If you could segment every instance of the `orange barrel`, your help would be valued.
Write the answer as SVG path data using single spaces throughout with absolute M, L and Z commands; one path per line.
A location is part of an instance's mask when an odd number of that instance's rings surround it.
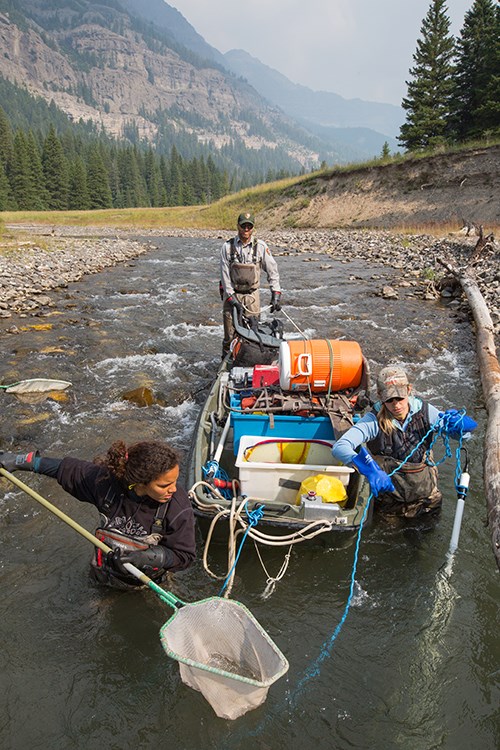
M 279 353 L 280 387 L 286 391 L 301 391 L 310 389 L 314 392 L 335 392 L 357 387 L 361 381 L 363 366 L 363 357 L 359 344 L 354 341 L 322 339 L 318 340 L 289 340 L 281 342 Z

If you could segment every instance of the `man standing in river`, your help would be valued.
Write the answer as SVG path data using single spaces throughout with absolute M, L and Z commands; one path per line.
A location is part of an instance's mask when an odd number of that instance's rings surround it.
M 277 264 L 265 242 L 253 236 L 254 224 L 254 216 L 249 212 L 243 212 L 238 216 L 237 223 L 238 235 L 226 241 L 221 250 L 221 276 L 220 289 L 223 307 L 224 336 L 222 353 L 223 357 L 227 354 L 235 332 L 233 321 L 233 311 L 235 307 L 239 315 L 244 314 L 258 318 L 260 313 L 260 296 L 259 292 L 261 269 L 265 271 L 271 291 L 271 312 L 278 312 L 281 308 L 281 290 Z

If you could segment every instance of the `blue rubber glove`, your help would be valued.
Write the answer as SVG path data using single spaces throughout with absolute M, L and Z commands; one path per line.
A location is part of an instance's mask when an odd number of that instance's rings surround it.
M 467 433 L 472 433 L 477 427 L 477 423 L 471 418 L 455 409 L 449 409 L 444 412 L 439 412 L 439 417 L 442 418 L 443 427 L 443 431 L 452 438 L 458 440 Z
M 368 480 L 372 494 L 377 497 L 380 492 L 394 492 L 395 488 L 391 479 L 386 472 L 381 469 L 365 447 L 361 446 L 358 454 L 353 457 L 351 461 L 361 474 L 365 476 Z

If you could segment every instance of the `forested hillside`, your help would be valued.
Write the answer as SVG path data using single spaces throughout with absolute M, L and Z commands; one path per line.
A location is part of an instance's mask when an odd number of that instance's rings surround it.
M 356 159 L 357 140 L 372 148 L 376 159 L 398 158 L 396 141 L 373 141 L 367 128 L 325 127 L 309 122 L 309 130 L 265 100 L 243 79 L 223 68 L 224 57 L 208 45 L 176 9 L 160 0 L 150 0 L 145 9 L 139 0 L 0 0 L 0 209 L 74 209 L 195 204 L 211 202 L 232 191 L 284 177 L 303 174 L 341 164 L 367 161 L 367 155 Z M 495 142 L 500 134 L 500 6 L 493 0 L 473 0 L 457 39 L 451 35 L 446 0 L 430 0 L 429 10 L 422 23 L 403 107 L 407 121 L 401 126 L 398 142 L 409 153 L 431 153 L 473 141 Z
M 17 89 L 12 96 L 10 84 L 0 81 L 0 101 L 9 101 L 12 108 L 12 118 L 8 118 L 6 112 L 0 106 L 0 210 L 82 210 L 98 208 L 121 208 L 139 206 L 158 206 L 208 203 L 225 195 L 230 189 L 227 173 L 217 168 L 211 155 L 185 159 L 173 145 L 168 156 L 160 154 L 149 147 L 128 144 L 98 133 L 91 124 L 77 123 L 72 127 L 65 115 L 54 107 L 48 107 L 43 100 L 35 100 L 26 92 Z M 8 97 L 1 96 L 4 91 L 9 91 Z
M 176 27 L 170 29 L 139 16 L 139 6 L 112 0 L 0 0 L 0 76 L 36 95 L 66 114 L 72 122 L 92 123 L 97 131 L 140 148 L 149 147 L 168 158 L 173 145 L 186 160 L 212 157 L 217 168 L 226 173 L 232 188 L 239 188 L 285 174 L 296 174 L 318 166 L 324 160 L 331 162 L 336 156 L 331 148 L 267 102 L 249 85 L 225 69 L 214 59 L 208 60 L 186 47 L 175 37 Z M 12 109 L 2 98 L 2 105 L 13 126 Z

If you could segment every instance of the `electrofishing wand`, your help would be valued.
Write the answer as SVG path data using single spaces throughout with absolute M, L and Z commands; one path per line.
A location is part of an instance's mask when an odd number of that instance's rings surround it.
M 470 479 L 470 475 L 467 470 L 468 466 L 468 458 L 466 449 L 462 447 L 462 449 L 465 453 L 465 462 L 464 469 L 456 485 L 457 497 L 457 502 L 449 550 L 449 554 L 453 555 L 457 548 L 460 533 L 463 514 L 465 503 L 465 499 L 468 491 Z

